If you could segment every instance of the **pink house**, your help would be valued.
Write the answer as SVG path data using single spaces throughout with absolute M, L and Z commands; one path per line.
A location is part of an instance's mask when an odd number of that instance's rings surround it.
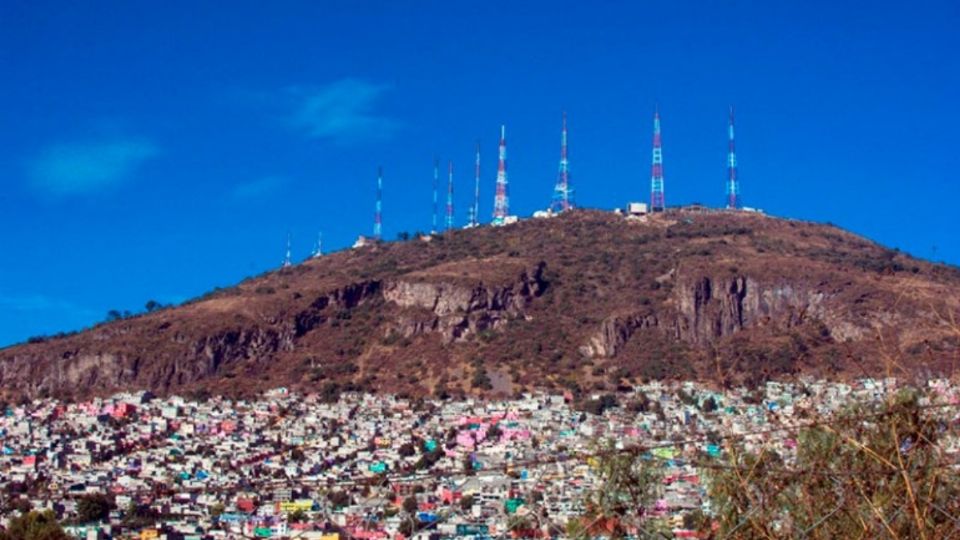
M 109 413 L 113 418 L 117 419 L 121 419 L 125 418 L 135 411 L 136 407 L 134 405 L 127 403 L 119 403 L 112 407 L 112 411 Z

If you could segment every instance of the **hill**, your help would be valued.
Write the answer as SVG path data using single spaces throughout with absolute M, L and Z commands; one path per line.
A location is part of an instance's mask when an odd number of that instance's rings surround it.
M 78 334 L 0 349 L 0 388 L 5 394 L 78 398 L 134 388 L 164 392 L 244 394 L 280 385 L 320 391 L 331 397 L 349 389 L 423 394 L 508 393 L 537 387 L 581 393 L 613 389 L 636 379 L 684 378 L 736 384 L 807 374 L 837 378 L 887 374 L 893 358 L 899 375 L 952 372 L 960 356 L 960 331 L 950 322 L 960 310 L 960 272 L 955 268 L 923 262 L 831 226 L 740 212 L 672 211 L 635 220 L 600 211 L 574 211 L 554 218 L 529 220 L 501 228 L 486 227 L 347 250 L 247 280 L 234 287 L 215 291 L 181 306 L 100 325 Z

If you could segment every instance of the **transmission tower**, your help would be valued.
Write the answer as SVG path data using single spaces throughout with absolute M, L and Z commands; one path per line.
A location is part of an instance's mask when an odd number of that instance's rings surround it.
M 478 140 L 476 144 L 475 165 L 475 180 L 474 201 L 471 209 L 470 224 L 471 227 L 475 227 L 479 226 L 479 211 L 480 189 L 480 144 Z
M 739 193 L 740 189 L 737 174 L 737 163 L 735 149 L 734 124 L 734 108 L 730 105 L 729 114 L 728 137 L 728 160 L 727 209 L 736 209 L 739 205 Z
M 312 255 L 313 258 L 318 258 L 323 256 L 322 243 L 322 232 L 319 232 L 316 244 L 314 251 Z
M 382 236 L 382 167 L 378 167 L 375 212 L 374 221 L 373 236 L 374 240 L 380 240 Z
M 663 211 L 665 207 L 664 186 L 662 158 L 662 147 L 659 108 L 657 106 L 655 111 L 654 120 L 652 148 L 651 187 L 651 212 Z
M 492 223 L 495 225 L 504 225 L 509 214 L 509 203 L 507 173 L 506 140 L 505 142 L 505 126 L 502 125 L 499 146 L 499 158 L 497 175 L 493 217 Z
M 438 195 L 439 173 L 439 159 L 435 158 L 434 164 L 433 185 L 433 209 L 431 233 L 432 234 L 436 233 L 437 229 L 438 215 Z
M 285 255 L 284 259 L 282 263 L 282 267 L 285 268 L 292 266 L 291 253 L 291 238 L 288 232 L 286 243 L 286 248 Z
M 447 230 L 454 228 L 454 195 L 453 172 L 453 166 L 452 161 L 449 161 L 448 172 L 448 181 L 446 205 L 446 214 L 445 225 Z
M 574 208 L 573 191 L 570 182 L 567 140 L 567 133 L 566 114 L 564 111 L 563 116 L 561 138 L 561 154 L 560 158 L 558 176 L 552 199 L 551 210 L 555 212 L 563 212 Z

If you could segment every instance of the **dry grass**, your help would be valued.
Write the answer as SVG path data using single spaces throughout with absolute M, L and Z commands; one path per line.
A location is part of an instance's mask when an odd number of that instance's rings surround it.
M 943 371 L 956 363 L 960 339 L 938 314 L 955 312 L 960 303 L 960 271 L 911 258 L 832 227 L 741 213 L 667 213 L 634 223 L 608 213 L 578 211 L 550 220 L 529 220 L 501 230 L 489 227 L 445 233 L 428 243 L 417 240 L 342 251 L 281 271 L 267 273 L 178 308 L 100 326 L 88 332 L 0 350 L 0 385 L 11 392 L 101 394 L 143 386 L 162 392 L 203 387 L 254 391 L 268 386 L 302 384 L 307 358 L 329 363 L 374 358 L 381 367 L 369 389 L 423 393 L 431 386 L 417 383 L 410 370 L 467 365 L 479 357 L 493 368 L 511 373 L 517 387 L 543 385 L 579 391 L 611 390 L 613 382 L 581 377 L 595 368 L 623 370 L 625 379 L 690 378 L 734 384 L 750 379 L 793 376 L 798 373 L 836 377 L 881 371 L 879 335 L 899 348 L 907 371 Z M 547 291 L 501 329 L 446 346 L 430 332 L 384 348 L 383 338 L 404 318 L 425 316 L 375 299 L 350 309 L 312 307 L 319 299 L 359 283 L 382 283 L 401 278 L 465 285 L 510 283 L 525 268 L 544 260 Z M 695 322 L 679 311 L 699 280 L 710 278 L 715 291 L 698 316 L 713 320 L 729 316 L 726 283 L 741 276 L 760 289 L 764 306 L 735 331 L 725 328 L 716 335 L 697 336 L 688 328 Z M 657 327 L 633 332 L 616 358 L 584 358 L 579 349 L 599 331 L 604 320 L 613 315 L 651 315 Z M 83 357 L 105 353 L 117 358 L 117 378 L 89 376 L 79 385 L 52 377 Z M 313 309 L 318 319 L 306 332 L 297 332 L 298 320 Z M 824 297 L 820 306 L 804 305 L 813 294 Z M 791 301 L 777 301 L 782 291 L 793 291 Z M 359 375 L 339 382 L 364 383 Z M 821 324 L 827 328 L 827 336 L 816 337 Z M 216 345 L 234 340 L 243 347 Z

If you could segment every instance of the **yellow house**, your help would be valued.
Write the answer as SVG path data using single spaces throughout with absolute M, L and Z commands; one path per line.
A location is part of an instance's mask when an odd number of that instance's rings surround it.
M 299 510 L 306 512 L 312 510 L 315 502 L 311 499 L 299 499 L 294 501 L 288 501 L 279 503 L 279 510 L 283 513 L 291 513 Z

